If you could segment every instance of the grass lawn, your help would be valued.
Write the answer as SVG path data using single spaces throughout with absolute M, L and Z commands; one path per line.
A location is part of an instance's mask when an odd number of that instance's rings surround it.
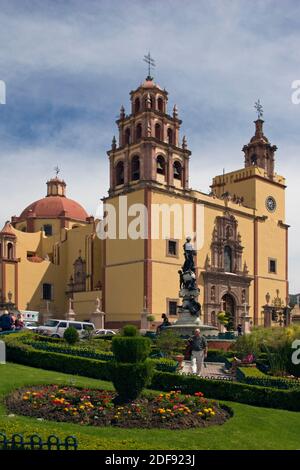
M 107 382 L 28 367 L 10 363 L 5 365 L 0 365 L 0 431 L 9 434 L 19 432 L 25 435 L 36 433 L 40 434 L 44 438 L 53 433 L 63 438 L 69 435 L 74 435 L 78 438 L 79 449 L 103 449 L 110 450 L 133 449 L 165 450 L 170 449 L 184 450 L 209 449 L 300 449 L 300 413 L 281 410 L 276 410 L 249 406 L 236 403 L 226 402 L 234 411 L 234 417 L 222 426 L 213 426 L 206 429 L 192 429 L 183 431 L 133 429 L 128 430 L 115 427 L 101 428 L 62 423 L 39 421 L 33 418 L 21 417 L 8 417 L 3 402 L 3 397 L 16 388 L 28 385 L 52 383 L 68 385 L 82 385 L 88 387 L 97 387 L 110 390 L 113 386 Z

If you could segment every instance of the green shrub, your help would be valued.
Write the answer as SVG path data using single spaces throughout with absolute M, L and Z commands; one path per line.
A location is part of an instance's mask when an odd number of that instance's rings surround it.
M 76 344 L 79 340 L 79 335 L 77 330 L 73 327 L 68 327 L 64 332 L 64 333 L 63 337 L 66 342 L 71 345 Z
M 156 347 L 164 354 L 169 357 L 175 354 L 183 351 L 186 343 L 179 335 L 170 329 L 162 330 L 158 336 L 156 342 Z
M 264 387 L 271 387 L 281 389 L 285 389 L 298 388 L 300 391 L 300 382 L 296 380 L 280 377 L 276 377 L 264 374 L 256 368 L 249 367 L 249 368 L 245 367 L 241 367 L 237 369 L 237 377 L 240 382 L 246 383 L 252 385 L 258 385 Z
M 118 402 L 123 403 L 134 399 L 138 397 L 142 391 L 144 387 L 150 385 L 153 372 L 154 365 L 151 360 L 145 360 L 144 362 L 134 363 L 122 363 L 114 361 L 110 364 L 110 369 L 111 379 L 118 394 Z
M 151 346 L 151 342 L 149 338 L 144 337 L 137 335 L 137 329 L 129 325 L 123 328 L 122 336 L 115 336 L 112 341 L 112 350 L 116 359 L 110 363 L 110 370 L 113 383 L 118 393 L 116 401 L 120 403 L 126 402 L 138 397 L 145 386 L 150 383 L 154 368 L 154 363 L 146 358 L 150 355 Z
M 124 336 L 129 337 L 138 336 L 139 334 L 137 327 L 133 325 L 125 325 L 123 328 L 121 333 L 123 337 Z
M 116 361 L 130 363 L 140 362 L 145 360 L 149 356 L 151 348 L 151 343 L 149 338 L 138 336 L 115 336 L 112 341 L 112 350 L 114 354 Z

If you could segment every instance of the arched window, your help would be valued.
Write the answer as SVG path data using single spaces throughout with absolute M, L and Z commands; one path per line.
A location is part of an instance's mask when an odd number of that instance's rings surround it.
M 126 145 L 130 144 L 130 128 L 126 128 L 125 133 L 125 145 Z
M 164 103 L 162 98 L 160 96 L 157 101 L 158 110 L 161 112 L 165 111 L 164 110 Z
M 142 126 L 140 122 L 138 125 L 137 123 L 136 130 L 136 141 L 140 140 L 142 136 Z
M 138 98 L 136 98 L 135 101 L 134 109 L 135 113 L 138 113 L 140 110 L 140 99 Z
M 138 156 L 137 155 L 133 157 L 131 161 L 131 179 L 132 181 L 136 181 L 140 179 L 140 161 Z
M 226 245 L 224 248 L 224 268 L 225 272 L 232 272 L 232 267 L 233 269 L 232 262 L 232 250 L 230 246 Z
M 175 161 L 173 165 L 173 173 L 174 179 L 181 180 L 182 176 L 182 167 L 180 162 L 179 161 Z
M 213 311 L 211 313 L 211 324 L 214 326 L 216 326 L 216 313 L 217 312 Z
M 46 224 L 43 226 L 43 230 L 46 236 L 52 236 L 53 233 L 52 226 L 51 224 Z
M 169 127 L 167 133 L 168 139 L 168 143 L 172 145 L 173 143 L 173 130 L 170 128 Z
M 13 258 L 13 245 L 12 243 L 8 243 L 7 246 L 7 255 L 8 259 L 12 260 Z
M 160 174 L 165 175 L 166 166 L 164 157 L 161 155 L 159 155 L 156 160 L 157 164 L 157 173 Z
M 257 159 L 258 161 L 257 156 L 256 153 L 255 155 L 254 153 L 251 157 L 251 165 L 256 166 L 257 164 Z
M 124 165 L 123 161 L 119 161 L 116 166 L 116 185 L 119 185 L 124 184 Z
M 155 138 L 161 140 L 161 128 L 160 124 L 157 123 L 155 126 Z
M 147 109 L 148 109 L 148 99 L 147 95 L 144 99 L 144 108 Z M 150 109 L 153 109 L 154 107 L 153 105 L 154 101 L 153 96 L 150 96 Z

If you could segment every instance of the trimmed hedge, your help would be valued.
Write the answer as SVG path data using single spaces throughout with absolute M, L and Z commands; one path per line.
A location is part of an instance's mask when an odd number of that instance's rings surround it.
M 135 336 L 131 334 L 130 336 L 115 336 L 112 341 L 112 350 L 114 354 L 116 361 L 121 362 L 128 363 L 143 362 L 149 356 L 151 348 L 151 344 L 150 339 L 145 337 L 139 336 Z M 129 328 L 130 324 L 127 328 L 131 333 L 135 330 Z M 125 328 L 124 326 L 124 331 L 126 331 Z
M 113 353 L 108 351 L 98 352 L 91 349 L 79 346 L 71 346 L 62 341 L 56 342 L 51 342 L 48 345 L 46 341 L 40 341 L 40 336 L 38 341 L 35 341 L 31 333 L 23 332 L 12 338 L 12 336 L 8 342 L 6 340 L 7 346 L 13 341 L 14 344 L 31 347 L 35 350 L 53 353 L 57 353 L 69 356 L 84 358 L 94 359 L 98 361 L 105 362 L 115 359 Z M 175 372 L 178 365 L 177 361 L 165 358 L 161 358 L 157 359 L 150 359 L 156 370 L 167 372 Z M 57 339 L 56 337 L 51 339 Z
M 293 411 L 300 411 L 300 389 L 278 390 L 280 389 L 245 384 L 236 382 L 221 380 L 204 379 L 192 376 L 185 376 L 176 374 L 160 372 L 156 372 L 152 381 L 151 388 L 164 391 L 179 390 L 183 393 L 193 394 L 200 391 L 208 398 L 232 401 L 260 407 L 283 409 Z
M 300 381 L 289 379 L 282 377 L 269 376 L 265 374 L 259 370 L 254 368 L 241 367 L 237 369 L 237 378 L 240 382 L 245 383 L 252 385 L 256 385 L 266 387 L 271 387 L 279 389 L 283 389 L 287 390 L 292 388 L 296 388 L 300 390 Z

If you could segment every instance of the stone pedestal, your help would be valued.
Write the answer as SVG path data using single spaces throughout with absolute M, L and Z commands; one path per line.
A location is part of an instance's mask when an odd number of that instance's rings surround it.
M 96 329 L 105 329 L 105 313 L 103 312 L 96 312 L 96 311 L 92 313 L 90 320 L 90 322 L 94 324 Z
M 0 340 L 0 364 L 5 364 L 6 362 L 6 346 L 4 341 Z
M 263 306 L 264 320 L 264 327 L 271 327 L 272 325 L 272 308 L 269 304 Z
M 75 321 L 75 317 L 76 315 L 73 309 L 73 300 L 71 299 L 69 299 L 69 309 L 65 316 L 66 320 L 69 321 Z
M 141 313 L 141 330 L 147 330 L 148 328 L 148 322 L 149 324 L 147 317 L 148 319 L 149 313 L 149 312 L 147 308 L 146 309 L 144 308 Z
M 244 315 L 242 318 L 242 322 L 243 334 L 249 334 L 251 332 L 250 327 L 250 323 L 251 317 L 248 315 Z
M 101 300 L 98 298 L 96 300 L 96 308 L 94 312 L 91 315 L 90 321 L 94 324 L 96 329 L 105 329 L 105 314 L 102 310 Z

